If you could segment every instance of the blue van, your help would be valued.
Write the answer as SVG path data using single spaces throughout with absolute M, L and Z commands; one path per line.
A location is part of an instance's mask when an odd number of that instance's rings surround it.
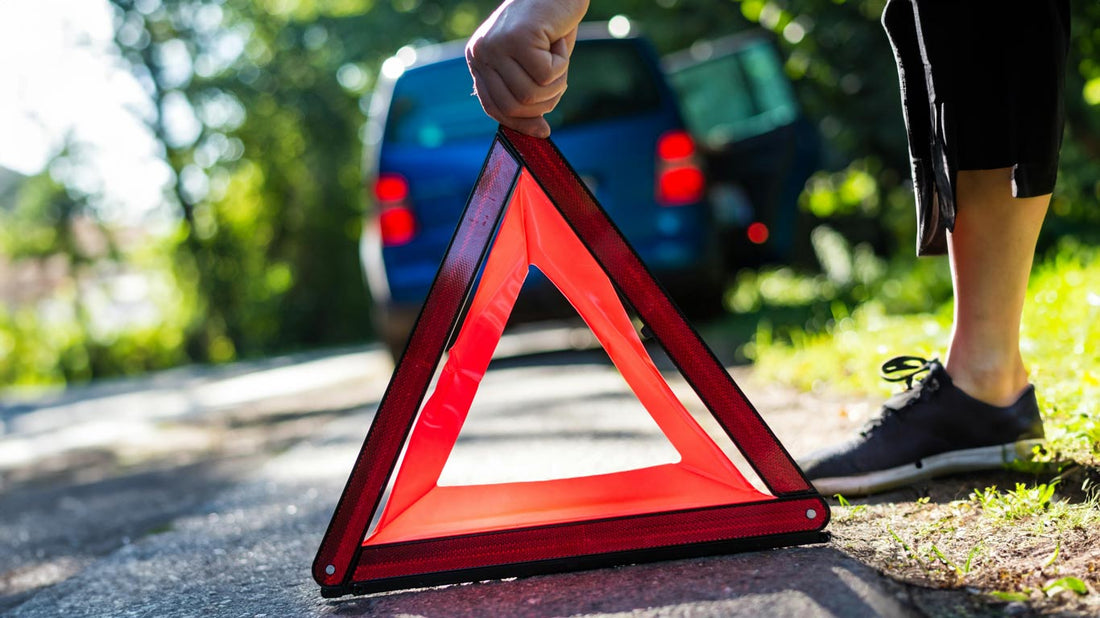
M 583 24 L 572 58 L 568 90 L 555 110 L 547 116 L 555 142 L 651 270 L 689 315 L 720 310 L 724 279 L 721 256 L 706 197 L 706 184 L 691 135 L 686 130 L 674 93 L 664 77 L 654 50 L 643 37 L 611 36 L 606 25 Z M 374 93 L 365 138 L 365 164 L 371 204 L 361 241 L 361 260 L 374 305 L 374 320 L 380 336 L 395 355 L 402 350 L 496 132 L 497 123 L 485 116 L 474 96 L 461 42 L 414 49 L 404 48 L 383 66 L 383 74 Z M 545 277 L 531 273 L 513 315 L 513 322 L 567 316 L 568 306 Z

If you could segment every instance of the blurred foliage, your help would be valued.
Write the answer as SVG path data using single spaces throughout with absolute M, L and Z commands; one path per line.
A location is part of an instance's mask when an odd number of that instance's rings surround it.
M 202 306 L 185 334 L 191 358 L 219 362 L 301 346 L 312 346 L 367 337 L 366 302 L 355 257 L 355 240 L 362 213 L 358 180 L 358 113 L 356 96 L 339 85 L 335 74 L 345 59 L 339 40 L 326 44 L 325 21 L 366 9 L 363 2 L 232 2 L 112 0 L 117 10 L 116 41 L 153 100 L 155 112 L 146 121 L 164 146 L 166 158 L 175 173 L 171 196 L 179 207 L 182 230 L 177 234 L 177 274 L 196 290 Z
M 58 253 L 68 256 L 75 265 L 87 263 L 91 258 L 75 241 L 72 223 L 74 219 L 89 212 L 85 196 L 71 192 L 55 180 L 52 174 L 47 171 L 29 178 L 16 191 L 11 207 L 0 211 L 0 244 L 6 257 L 13 260 L 44 259 Z
M 368 303 L 357 258 L 357 243 L 365 211 L 361 171 L 361 135 L 368 94 L 382 61 L 409 42 L 453 39 L 468 36 L 494 4 L 490 2 L 437 3 L 410 0 L 111 0 L 117 11 L 117 43 L 156 105 L 147 122 L 164 147 L 165 157 L 175 173 L 171 198 L 179 207 L 181 229 L 177 237 L 177 274 L 196 291 L 202 306 L 185 334 L 192 359 L 218 362 L 297 348 L 365 340 L 371 336 Z
M 128 261 L 173 289 L 161 324 L 146 332 L 100 340 L 89 335 L 77 309 L 64 329 L 7 310 L 0 321 L 0 347 L 25 346 L 4 356 L 0 384 L 34 374 L 69 379 L 136 370 L 185 360 L 222 361 L 297 348 L 364 340 L 371 337 L 368 302 L 355 251 L 363 216 L 371 207 L 361 187 L 361 134 L 370 91 L 383 61 L 402 46 L 467 37 L 497 3 L 490 0 L 109 0 L 115 11 L 115 42 L 153 105 L 136 112 L 162 146 L 162 156 L 175 174 L 165 196 L 178 212 L 178 229 L 164 235 L 155 255 L 99 256 L 94 262 Z M 811 179 L 801 203 L 818 230 L 810 239 L 820 263 L 820 322 L 873 296 L 893 311 L 936 302 L 949 292 L 936 265 L 914 269 L 912 208 L 905 137 L 891 50 L 878 22 L 885 0 L 622 0 L 591 3 L 590 20 L 626 14 L 666 53 L 748 28 L 762 28 L 774 34 L 805 110 L 829 144 L 828 168 Z M 1043 245 L 1066 233 L 1095 241 L 1100 179 L 1100 2 L 1073 2 L 1074 30 L 1067 87 L 1068 123 L 1059 188 Z M 5 250 L 20 260 L 61 253 L 78 268 L 93 268 L 65 238 L 64 212 L 82 211 L 94 219 L 85 197 L 67 190 L 48 175 L 32 180 L 22 192 L 38 206 L 12 209 L 0 230 Z M 761 306 L 763 289 L 748 292 L 748 281 L 781 281 L 783 271 L 744 274 L 733 306 Z M 27 343 L 32 336 L 59 339 L 48 354 Z M 908 277 L 919 277 L 924 296 L 913 297 Z M 26 372 L 10 369 L 17 362 L 39 367 Z M 70 293 L 70 301 L 79 305 L 81 293 Z
M 887 315 L 931 311 L 952 298 L 946 258 L 916 258 L 914 206 L 908 164 L 908 155 L 893 57 L 879 19 L 886 0 L 742 0 L 739 5 L 745 19 L 770 31 L 787 56 L 787 72 L 794 80 L 806 113 L 815 120 L 830 149 L 828 166 L 808 180 L 799 203 L 810 222 L 808 243 L 815 263 L 811 272 L 785 267 L 740 273 L 726 301 L 735 313 L 760 317 L 762 344 L 785 342 L 829 332 L 866 302 L 873 300 L 872 311 Z M 1040 256 L 1053 251 L 1066 236 L 1089 244 L 1100 241 L 1100 79 L 1100 3 L 1071 3 L 1072 35 L 1066 82 L 1067 122 L 1057 188 L 1039 244 Z M 900 333 L 891 333 L 899 343 L 907 339 Z M 755 343 L 745 350 L 751 357 Z
M 726 307 L 740 319 L 753 318 L 757 331 L 746 335 L 755 340 L 745 344 L 739 355 L 752 359 L 760 347 L 792 344 L 826 333 L 832 333 L 838 323 L 851 323 L 850 318 L 865 305 L 874 306 L 873 311 L 883 315 L 911 315 L 933 310 L 951 299 L 951 279 L 945 258 L 917 259 L 907 256 L 884 257 L 877 254 L 869 243 L 851 244 L 845 235 L 823 223 L 811 233 L 811 243 L 821 265 L 820 272 L 810 272 L 790 266 L 767 267 L 739 272 L 726 295 Z M 907 339 L 901 337 L 895 343 L 901 347 Z
M 85 380 L 95 376 L 134 373 L 173 366 L 184 361 L 182 332 L 194 313 L 194 303 L 171 273 L 170 251 L 152 245 L 125 252 L 116 245 L 111 229 L 96 218 L 88 196 L 67 188 L 56 180 L 57 170 L 71 164 L 68 150 L 54 159 L 49 169 L 24 181 L 15 193 L 10 208 L 0 209 L 0 250 L 10 270 L 33 274 L 38 290 L 22 290 L 32 301 L 0 307 L 0 385 L 35 385 Z M 135 270 L 146 274 L 135 282 L 153 288 L 149 295 L 158 305 L 136 322 L 118 318 L 118 311 L 111 311 L 127 284 L 133 287 Z

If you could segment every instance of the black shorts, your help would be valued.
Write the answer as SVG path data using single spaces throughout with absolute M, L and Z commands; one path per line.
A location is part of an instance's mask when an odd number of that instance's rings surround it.
M 955 191 L 957 171 L 1012 167 L 1013 196 L 1030 197 L 1051 193 L 1055 183 L 1064 122 L 1064 81 L 1069 34 L 1069 0 L 889 0 L 881 18 L 897 59 L 917 206 L 918 227 L 917 250 L 919 256 L 946 252 L 946 230 L 953 229 L 956 207 Z

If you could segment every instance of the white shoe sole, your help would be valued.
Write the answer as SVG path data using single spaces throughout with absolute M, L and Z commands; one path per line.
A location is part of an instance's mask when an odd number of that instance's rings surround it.
M 811 481 L 817 491 L 826 497 L 838 494 L 846 497 L 866 495 L 949 474 L 997 469 L 1014 461 L 1031 459 L 1034 446 L 1044 447 L 1045 442 L 1039 438 L 998 445 L 955 451 L 931 456 L 910 464 L 853 476 L 820 478 Z

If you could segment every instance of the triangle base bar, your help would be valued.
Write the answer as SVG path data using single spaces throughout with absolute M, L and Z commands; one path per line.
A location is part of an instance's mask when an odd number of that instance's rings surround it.
M 521 529 L 492 533 L 365 547 L 357 554 L 354 581 L 344 586 L 322 586 L 322 594 L 328 597 L 501 578 L 581 570 L 638 563 L 827 542 L 830 534 L 821 530 L 827 522 L 830 511 L 822 497 L 811 495 L 799 498 L 786 498 L 757 503 Z

